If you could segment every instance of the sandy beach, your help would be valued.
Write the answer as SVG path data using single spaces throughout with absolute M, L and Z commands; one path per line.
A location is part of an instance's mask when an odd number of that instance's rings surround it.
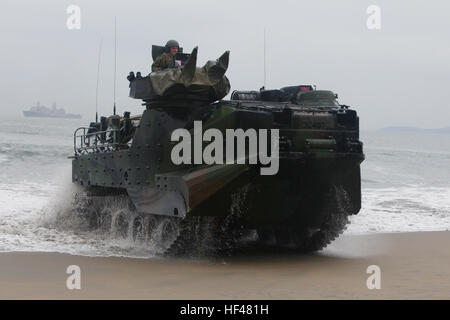
M 325 250 L 316 254 L 304 255 L 289 253 L 267 253 L 260 250 L 251 250 L 218 260 L 156 259 L 137 259 L 110 257 L 87 257 L 56 253 L 36 253 L 22 252 L 0 253 L 0 299 L 450 299 L 450 231 L 442 232 L 430 232 L 343 236 Z M 69 265 L 79 265 L 81 272 L 81 290 L 68 290 L 66 286 L 66 270 Z M 368 290 L 366 283 L 369 276 L 366 272 L 369 265 L 378 265 L 381 271 L 381 289 Z

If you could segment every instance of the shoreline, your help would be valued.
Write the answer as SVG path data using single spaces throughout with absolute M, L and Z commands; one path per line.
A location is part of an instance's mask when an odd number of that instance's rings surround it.
M 261 249 L 249 249 L 229 257 L 214 259 L 203 258 L 199 259 L 104 257 L 83 256 L 51 252 L 0 252 L 0 299 L 205 299 L 405 299 L 450 299 L 450 231 L 426 231 L 424 232 L 371 234 L 365 235 L 344 235 L 320 252 L 306 255 L 282 252 L 267 252 Z M 81 290 L 67 290 L 66 281 L 69 276 L 66 272 L 69 265 L 78 265 L 81 271 Z M 366 283 L 368 277 L 367 268 L 372 265 L 379 265 L 381 274 L 381 289 L 368 290 Z

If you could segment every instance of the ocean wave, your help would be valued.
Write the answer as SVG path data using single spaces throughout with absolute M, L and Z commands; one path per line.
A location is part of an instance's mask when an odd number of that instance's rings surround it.
M 3 155 L 0 151 L 0 164 L 4 162 L 7 162 L 9 159 L 9 157 L 4 154 Z
M 0 251 L 25 251 L 58 252 L 90 256 L 122 256 L 138 258 L 158 257 L 162 250 L 159 243 L 152 238 L 137 238 L 133 232 L 133 226 L 130 222 L 125 230 L 119 223 L 122 216 L 133 218 L 137 214 L 130 209 L 128 197 L 117 197 L 105 199 L 101 206 L 93 208 L 89 198 L 81 187 L 71 183 L 70 178 L 67 174 L 59 183 L 40 186 L 41 190 L 48 191 L 39 193 L 32 184 L 27 186 L 19 184 L 9 185 L 0 185 L 3 191 L 0 196 Z M 161 224 L 155 224 L 151 233 L 162 232 Z
M 72 153 L 72 149 L 69 147 L 60 145 L 48 146 L 42 146 L 31 144 L 22 144 L 2 143 L 0 146 L 0 162 L 4 162 L 12 160 L 21 160 L 33 158 L 56 158 L 65 158 Z
M 398 188 L 366 188 L 362 190 L 362 208 L 358 215 L 351 217 L 351 224 L 346 231 L 351 234 L 389 232 L 437 231 L 450 230 L 450 187 L 441 187 L 406 186 Z

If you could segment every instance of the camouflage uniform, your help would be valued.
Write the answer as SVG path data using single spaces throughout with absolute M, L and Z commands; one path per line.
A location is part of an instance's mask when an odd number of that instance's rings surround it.
M 152 72 L 161 70 L 169 68 L 174 68 L 175 66 L 175 61 L 174 56 L 173 56 L 169 53 L 166 52 L 157 57 L 152 65 Z

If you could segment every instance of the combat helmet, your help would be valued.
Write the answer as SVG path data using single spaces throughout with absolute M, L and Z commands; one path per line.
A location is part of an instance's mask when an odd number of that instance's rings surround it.
M 167 42 L 165 46 L 166 48 L 177 47 L 179 48 L 179 43 L 175 40 L 171 40 L 167 41 Z

